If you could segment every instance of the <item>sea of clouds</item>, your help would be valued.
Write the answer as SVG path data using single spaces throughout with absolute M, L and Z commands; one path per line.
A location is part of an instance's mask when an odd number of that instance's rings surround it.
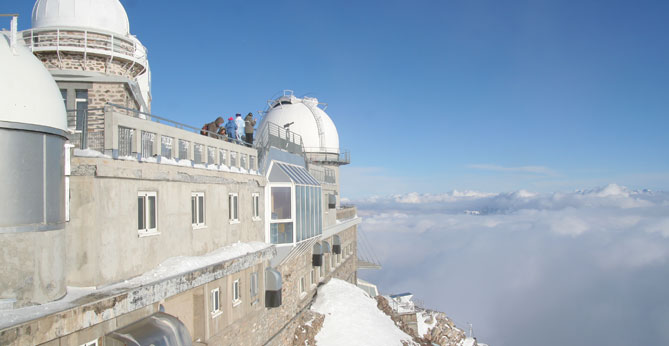
M 473 323 L 476 337 L 492 346 L 567 345 L 669 345 L 669 193 L 645 190 L 635 191 L 612 184 L 601 188 L 571 192 L 543 194 L 520 191 L 509 193 L 452 192 L 445 194 L 409 194 L 353 200 L 363 221 L 360 227 L 359 250 L 362 256 L 377 257 L 384 267 L 378 271 L 360 271 L 359 276 L 377 284 L 383 293 L 413 292 L 427 306 L 445 312 L 463 329 L 468 321 Z

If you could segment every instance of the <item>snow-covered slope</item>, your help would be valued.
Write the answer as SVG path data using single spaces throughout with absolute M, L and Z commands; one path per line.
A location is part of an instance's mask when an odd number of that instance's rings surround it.
M 328 283 L 319 288 L 317 297 L 311 309 L 326 316 L 322 328 L 315 338 L 319 346 L 339 345 L 389 346 L 396 345 L 401 346 L 403 341 L 409 344 L 413 343 L 412 338 L 398 328 L 390 318 L 377 308 L 376 300 L 369 297 L 365 292 L 354 285 L 338 279 L 331 279 Z

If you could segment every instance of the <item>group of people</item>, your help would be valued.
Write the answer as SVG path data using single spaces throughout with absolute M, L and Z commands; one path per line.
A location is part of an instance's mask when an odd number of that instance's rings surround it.
M 236 118 L 230 117 L 224 126 L 224 119 L 220 116 L 213 122 L 205 124 L 202 129 L 201 134 L 207 136 L 218 138 L 221 136 L 226 137 L 231 141 L 235 142 L 240 142 L 244 141 L 250 145 L 253 144 L 254 127 L 256 123 L 252 113 L 248 113 L 243 120 L 241 114 L 237 113 L 235 117 Z

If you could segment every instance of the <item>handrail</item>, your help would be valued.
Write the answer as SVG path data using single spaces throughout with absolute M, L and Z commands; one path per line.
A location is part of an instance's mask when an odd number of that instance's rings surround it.
M 125 58 L 146 66 L 147 52 L 147 48 L 130 39 L 119 37 L 113 34 L 96 30 L 89 30 L 77 28 L 72 28 L 62 27 L 60 28 L 34 28 L 23 31 L 22 36 L 25 43 L 29 46 L 32 51 L 38 50 L 47 50 L 52 49 L 70 51 L 83 51 L 85 55 L 86 53 L 109 54 L 112 58 L 115 56 Z
M 111 103 L 105 103 L 112 108 L 120 109 L 134 113 L 138 116 L 135 117 L 160 123 L 172 126 L 178 128 L 191 131 L 196 133 L 205 132 L 207 136 L 221 140 L 227 140 L 232 139 L 232 142 L 242 146 L 251 147 L 251 145 L 245 142 L 236 140 L 231 138 L 226 135 L 222 135 L 217 133 L 200 128 L 195 127 L 165 118 L 149 113 L 130 108 L 115 104 Z M 145 115 L 143 117 L 139 115 Z

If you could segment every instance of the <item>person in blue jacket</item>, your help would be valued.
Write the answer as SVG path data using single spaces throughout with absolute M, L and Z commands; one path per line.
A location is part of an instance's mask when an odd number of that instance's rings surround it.
M 232 117 L 230 117 L 225 125 L 225 128 L 229 138 L 234 139 L 232 140 L 236 139 L 237 125 Z

